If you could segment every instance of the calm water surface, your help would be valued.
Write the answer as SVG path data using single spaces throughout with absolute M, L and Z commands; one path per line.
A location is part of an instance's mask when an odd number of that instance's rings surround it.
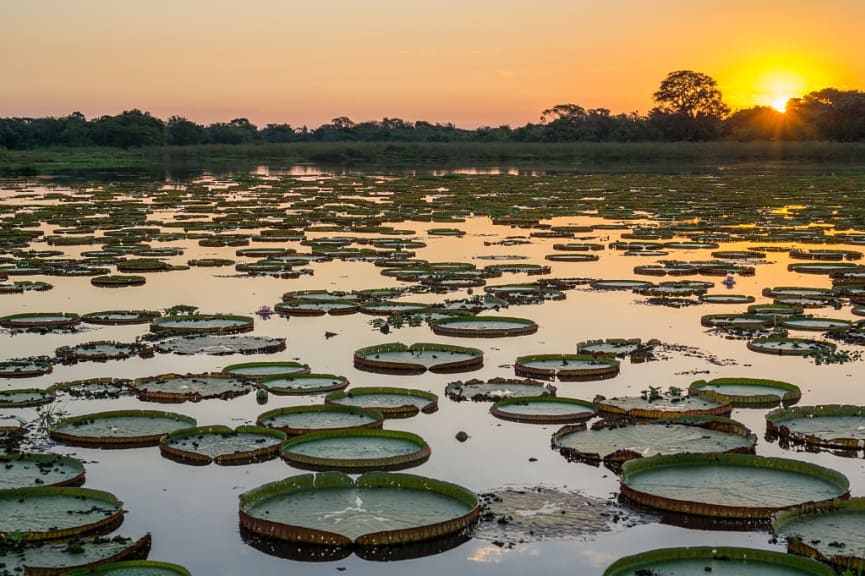
M 862 403 L 865 362 L 817 366 L 809 359 L 748 352 L 744 342 L 709 334 L 700 325 L 701 315 L 744 312 L 744 305 L 706 304 L 677 309 L 650 305 L 630 291 L 597 291 L 577 287 L 563 300 L 484 313 L 528 318 L 540 325 L 537 333 L 522 337 L 483 339 L 438 337 L 426 326 L 398 328 L 386 336 L 370 325 L 373 316 L 363 315 L 256 319 L 253 335 L 286 338 L 287 350 L 279 354 L 218 356 L 157 354 L 155 358 L 55 366 L 52 374 L 24 380 L 0 379 L 0 390 L 27 387 L 44 388 L 54 383 L 96 377 L 130 378 L 215 371 L 237 362 L 293 360 L 309 364 L 313 372 L 347 376 L 353 386 L 401 386 L 436 392 L 440 397 L 437 413 L 384 422 L 385 428 L 419 433 L 432 447 L 432 458 L 409 472 L 457 483 L 479 492 L 506 486 L 563 486 L 602 499 L 618 493 L 618 478 L 607 469 L 569 462 L 550 449 L 550 436 L 558 427 L 505 422 L 489 415 L 489 403 L 452 402 L 443 395 L 447 382 L 471 378 L 512 377 L 515 358 L 530 354 L 575 353 L 578 341 L 602 338 L 652 338 L 697 349 L 700 353 L 669 352 L 667 359 L 639 364 L 623 361 L 619 376 L 595 382 L 557 383 L 558 395 L 590 400 L 595 396 L 637 395 L 648 386 L 687 388 L 693 380 L 726 377 L 772 378 L 800 385 L 803 405 L 823 403 Z M 51 445 L 46 450 L 75 456 L 87 462 L 87 487 L 110 491 L 123 501 L 128 514 L 120 531 L 132 535 L 153 532 L 152 559 L 184 564 L 196 575 L 215 574 L 386 574 L 600 574 L 615 558 L 653 548 L 686 545 L 737 545 L 777 549 L 767 532 L 707 531 L 655 523 L 582 538 L 519 544 L 510 549 L 476 538 L 441 554 L 394 562 L 372 562 L 353 556 L 334 562 L 311 563 L 272 557 L 245 544 L 239 536 L 237 495 L 264 483 L 304 472 L 278 460 L 247 466 L 185 466 L 162 458 L 157 448 L 103 450 Z M 92 287 L 89 278 L 30 276 L 9 278 L 52 282 L 54 290 L 0 296 L 0 315 L 29 312 L 87 312 L 130 309 L 163 309 L 180 303 L 197 306 L 200 312 L 251 315 L 262 305 L 274 306 L 286 291 L 314 289 L 343 290 L 409 286 L 386 276 L 370 262 L 336 261 L 306 265 L 313 273 L 294 279 L 236 276 L 232 266 L 146 274 L 145 286 L 111 289 Z M 479 215 L 458 223 L 400 222 L 391 225 L 415 231 L 411 236 L 427 243 L 415 256 L 433 262 L 470 262 L 480 267 L 496 261 L 477 257 L 520 255 L 526 263 L 551 264 L 551 277 L 669 280 L 633 275 L 633 267 L 658 260 L 605 249 L 597 262 L 546 262 L 554 243 L 582 241 L 608 243 L 621 239 L 619 229 L 576 233 L 576 239 L 528 238 L 530 230 L 492 224 L 489 216 Z M 468 374 L 377 375 L 353 368 L 353 352 L 360 347 L 395 342 L 436 342 L 481 348 L 485 353 L 484 369 Z M 320 404 L 323 396 L 274 396 L 265 407 L 257 404 L 254 393 L 227 401 L 214 400 L 165 406 L 128 399 L 79 401 L 63 395 L 56 408 L 70 415 L 124 408 L 167 409 L 197 418 L 198 425 L 254 423 L 257 415 L 275 407 Z M 45 334 L 0 332 L 0 360 L 54 354 L 55 348 L 99 340 L 130 342 L 147 333 L 147 325 L 104 327 L 83 325 L 79 332 Z M 865 466 L 861 458 L 843 458 L 832 454 L 787 451 L 763 440 L 765 409 L 736 409 L 732 414 L 759 435 L 757 454 L 793 457 L 837 469 L 849 477 L 853 496 L 865 495 Z M 770 253 L 752 277 L 737 277 L 733 293 L 753 295 L 762 303 L 761 289 L 774 286 L 831 286 L 827 276 L 789 273 L 787 253 Z M 60 192 L 74 197 L 81 188 L 9 180 L 0 183 L 0 206 L 7 214 L 58 203 L 45 195 Z M 306 170 L 259 172 L 262 186 L 289 186 L 299 198 L 323 189 L 333 192 L 348 177 Z M 234 256 L 236 248 L 204 248 L 194 239 L 152 243 L 154 247 L 182 247 L 185 254 L 167 259 L 178 265 L 195 258 L 230 258 L 243 263 L 254 259 Z M 150 192 L 183 187 L 194 182 L 154 182 L 126 194 L 129 199 L 144 197 L 154 221 L 171 222 L 179 213 L 153 204 Z M 222 179 L 198 179 L 227 201 L 243 201 L 245 192 Z M 548 224 L 587 226 L 615 222 L 583 212 L 543 221 Z M 462 289 L 448 294 L 406 294 L 406 301 L 438 302 L 467 295 Z M 709 261 L 711 250 L 670 250 L 669 259 Z M 451 226 L 467 232 L 462 238 L 427 235 L 427 228 Z M 531 282 L 539 277 L 507 273 L 487 285 Z M 849 304 L 840 310 L 818 309 L 816 315 L 855 320 Z M 0 409 L 0 416 L 35 417 L 34 409 Z M 594 188 L 574 191 L 596 205 L 604 192 Z M 492 244 L 512 235 L 523 237 L 532 243 L 507 246 Z M 297 241 L 273 244 L 251 243 L 250 247 L 286 246 L 308 253 Z M 61 247 L 70 258 L 100 246 Z M 725 242 L 720 250 L 743 250 L 754 242 Z M 728 292 L 716 277 L 689 277 L 717 281 L 710 293 Z M 306 238 L 331 237 L 342 233 L 309 232 Z M 432 200 L 443 183 L 426 184 Z M 59 226 L 43 222 L 39 225 L 48 236 Z M 380 234 L 347 232 L 349 236 L 379 238 Z M 387 195 L 357 195 L 374 203 Z M 513 175 L 504 171 L 496 176 L 505 185 Z M 823 244 L 820 248 L 854 249 L 849 245 Z M 453 437 L 460 430 L 470 437 L 462 444 Z M 54 248 L 36 240 L 30 249 Z M 629 226 L 651 222 L 628 220 Z M 123 185 L 101 184 L 115 190 Z

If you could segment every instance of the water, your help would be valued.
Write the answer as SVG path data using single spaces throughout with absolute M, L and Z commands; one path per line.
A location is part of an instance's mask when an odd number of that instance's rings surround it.
M 286 349 L 279 353 L 218 356 L 159 353 L 155 357 L 56 365 L 52 373 L 26 380 L 0 379 L 0 391 L 97 377 L 139 378 L 175 372 L 176 375 L 215 372 L 238 362 L 298 361 L 309 364 L 313 372 L 347 376 L 353 386 L 403 386 L 437 393 L 440 397 L 438 413 L 386 422 L 385 427 L 420 434 L 432 448 L 430 460 L 411 470 L 480 492 L 503 486 L 565 485 L 601 499 L 618 494 L 618 479 L 606 469 L 570 463 L 550 449 L 550 435 L 557 427 L 502 421 L 489 415 L 489 403 L 451 401 L 443 393 L 447 382 L 468 378 L 514 377 L 513 363 L 521 355 L 576 352 L 576 343 L 605 338 L 653 338 L 687 347 L 655 362 L 622 363 L 620 375 L 603 381 L 557 383 L 559 395 L 591 400 L 595 396 L 638 396 L 648 385 L 687 389 L 692 380 L 726 377 L 769 378 L 797 384 L 803 392 L 802 404 L 859 404 L 865 365 L 861 362 L 817 366 L 811 359 L 748 351 L 745 340 L 726 339 L 706 332 L 699 317 L 709 314 L 743 313 L 746 306 L 706 303 L 682 308 L 649 305 L 627 288 L 648 278 L 634 275 L 634 266 L 659 260 L 709 261 L 711 249 L 665 248 L 669 256 L 627 257 L 624 252 L 604 248 L 597 262 L 547 262 L 557 238 L 530 237 L 530 228 L 491 223 L 489 207 L 518 206 L 518 214 L 537 217 L 547 226 L 617 225 L 574 235 L 576 240 L 606 245 L 619 240 L 626 226 L 668 225 L 676 220 L 724 222 L 728 233 L 738 233 L 759 219 L 761 225 L 802 234 L 829 230 L 821 249 L 850 248 L 840 241 L 832 241 L 831 228 L 809 226 L 807 219 L 851 232 L 864 233 L 850 216 L 861 206 L 862 177 L 723 175 L 709 180 L 698 176 L 465 174 L 458 180 L 317 172 L 269 172 L 271 188 L 252 191 L 219 175 L 165 182 L 74 182 L 4 180 L 0 183 L 0 222 L 4 231 L 24 229 L 51 235 L 67 223 L 48 223 L 54 205 L 71 210 L 97 201 L 92 194 L 106 185 L 166 232 L 194 231 L 196 223 L 243 213 L 248 210 L 273 210 L 261 219 L 302 218 L 316 209 L 310 199 L 360 198 L 359 208 L 396 211 L 392 204 L 455 212 L 463 221 L 445 225 L 463 230 L 464 236 L 430 236 L 425 231 L 438 225 L 427 221 L 384 222 L 385 225 L 415 231 L 410 237 L 427 242 L 415 257 L 433 262 L 468 262 L 480 267 L 496 259 L 524 258 L 527 263 L 549 264 L 553 272 L 545 277 L 590 277 L 626 281 L 611 285 L 619 290 L 593 290 L 586 285 L 565 292 L 567 298 L 483 314 L 523 317 L 538 323 L 536 334 L 509 338 L 470 340 L 484 352 L 484 368 L 467 376 L 430 373 L 409 376 L 366 373 L 353 367 L 353 351 L 381 343 L 435 342 L 466 346 L 466 339 L 434 335 L 427 326 L 405 326 L 383 334 L 364 315 L 256 319 L 253 336 L 285 339 Z M 56 445 L 48 449 L 87 461 L 87 486 L 115 493 L 127 510 L 122 533 L 153 533 L 151 558 L 186 565 L 194 574 L 333 574 L 338 567 L 354 574 L 598 574 L 619 556 L 678 544 L 783 549 L 765 532 L 707 531 L 661 524 L 631 527 L 614 533 L 519 544 L 510 550 L 476 538 L 446 552 L 396 563 L 369 562 L 355 556 L 324 563 L 305 563 L 266 555 L 241 541 L 237 521 L 238 493 L 301 472 L 280 460 L 239 467 L 182 467 L 161 457 L 157 447 L 107 451 Z M 299 279 L 237 275 L 232 267 L 146 273 L 147 285 L 131 288 L 99 289 L 90 285 L 89 278 L 36 275 L 26 278 L 49 281 L 55 288 L 41 293 L 0 294 L 0 315 L 41 312 L 84 314 L 101 310 L 163 310 L 178 303 L 197 306 L 202 314 L 251 315 L 264 304 L 272 307 L 286 291 L 403 288 L 413 285 L 385 275 L 370 262 L 334 260 L 309 262 Z M 147 325 L 81 326 L 77 332 L 51 331 L 46 334 L 0 331 L 0 360 L 53 354 L 57 348 L 95 341 L 130 342 L 147 333 Z M 196 418 L 199 425 L 253 423 L 267 409 L 322 404 L 322 396 L 271 396 L 267 406 L 257 405 L 254 393 L 227 401 L 216 399 L 171 406 L 173 410 Z M 788 271 L 793 261 L 783 252 L 770 252 L 754 276 L 736 276 L 735 293 L 754 296 L 757 303 L 772 303 L 763 288 L 799 286 L 822 289 L 832 287 L 827 276 Z M 846 473 L 853 495 L 865 495 L 865 460 L 826 453 L 792 452 L 760 438 L 758 455 L 795 457 Z M 251 263 L 256 259 L 235 255 L 237 247 L 200 247 L 194 238 L 148 242 L 152 247 L 184 248 L 183 256 L 165 256 L 167 263 L 184 266 L 189 259 L 226 258 Z M 117 409 L 160 409 L 162 406 L 133 399 L 76 399 L 62 394 L 56 408 L 72 415 Z M 766 409 L 734 409 L 733 415 L 762 437 Z M 445 298 L 468 298 L 467 290 L 404 295 L 408 302 L 441 303 Z M 546 276 L 507 272 L 486 285 L 522 285 Z M 720 249 L 742 251 L 769 240 L 740 238 L 721 242 Z M 776 213 L 784 205 L 831 202 L 835 216 L 817 208 Z M 0 418 L 36 419 L 36 409 L 0 409 Z M 813 310 L 833 318 L 856 320 L 847 303 L 840 310 Z M 122 206 L 100 199 L 96 216 L 123 213 Z M 100 246 L 52 246 L 72 258 Z M 33 223 L 6 225 L 12 214 L 29 214 Z M 274 245 L 309 253 L 309 248 L 289 240 Z M 258 233 L 271 224 L 216 233 Z M 370 240 L 382 237 L 378 232 L 351 232 L 350 235 Z M 201 214 L 182 207 L 184 202 L 204 202 Z M 348 233 L 306 232 L 307 239 Z M 470 439 L 460 444 L 453 436 L 465 430 Z M 808 247 L 792 237 L 782 245 Z M 42 239 L 31 244 L 31 249 L 49 248 Z

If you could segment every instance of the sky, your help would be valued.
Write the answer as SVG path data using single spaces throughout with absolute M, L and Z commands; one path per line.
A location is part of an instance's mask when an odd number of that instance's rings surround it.
M 373 0 L 0 0 L 0 117 L 64 116 L 76 110 L 91 118 L 137 108 L 163 119 L 177 114 L 203 124 L 246 118 L 260 127 L 273 122 L 313 128 L 343 115 L 356 122 L 390 117 L 452 124 L 468 128 L 538 122 L 543 110 L 564 102 L 621 113 L 647 113 L 653 105 L 652 95 L 667 74 L 677 70 L 696 70 L 716 79 L 726 102 L 735 110 L 759 104 L 783 106 L 783 100 L 823 88 L 865 89 L 865 38 L 860 31 L 865 18 L 865 0 Z

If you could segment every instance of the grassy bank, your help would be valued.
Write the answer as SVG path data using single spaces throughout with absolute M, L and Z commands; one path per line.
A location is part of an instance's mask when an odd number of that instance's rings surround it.
M 259 165 L 285 167 L 300 163 L 367 168 L 435 168 L 487 166 L 570 169 L 581 171 L 687 171 L 771 167 L 865 170 L 865 143 L 809 142 L 720 142 L 700 143 L 458 143 L 376 143 L 354 142 L 228 145 L 211 145 L 180 147 L 148 147 L 124 150 L 113 148 L 56 148 L 21 151 L 0 150 L 0 174 L 14 175 L 58 174 L 86 170 L 182 168 L 213 169 L 247 169 Z

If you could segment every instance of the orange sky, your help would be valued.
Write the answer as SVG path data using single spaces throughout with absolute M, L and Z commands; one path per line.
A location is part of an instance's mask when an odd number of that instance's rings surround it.
M 273 122 L 315 127 L 339 115 L 358 121 L 390 117 L 453 123 L 464 127 L 537 122 L 542 110 L 562 102 L 611 109 L 613 113 L 650 110 L 651 96 L 668 72 L 683 69 L 699 71 L 716 78 L 727 102 L 735 109 L 827 87 L 862 90 L 865 85 L 865 41 L 859 29 L 865 21 L 865 0 L 368 0 L 0 0 L 0 117 L 63 115 L 79 110 L 89 118 L 138 107 L 162 118 L 177 114 L 205 124 L 244 116 L 260 126 Z

